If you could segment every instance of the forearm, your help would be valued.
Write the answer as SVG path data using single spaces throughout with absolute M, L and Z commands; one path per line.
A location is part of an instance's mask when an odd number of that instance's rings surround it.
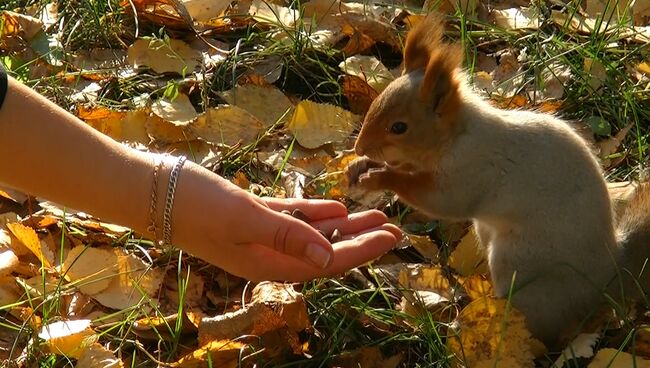
M 128 148 L 94 130 L 51 102 L 11 78 L 8 93 L 0 114 L 0 165 L 0 182 L 27 192 L 79 210 L 86 211 L 107 220 L 142 231 L 146 230 L 154 163 L 153 157 Z

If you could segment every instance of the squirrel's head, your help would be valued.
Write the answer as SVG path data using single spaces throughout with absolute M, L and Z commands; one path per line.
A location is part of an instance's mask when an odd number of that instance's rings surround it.
M 444 23 L 438 16 L 429 16 L 408 33 L 404 53 L 404 67 L 402 76 L 393 81 L 387 87 L 372 103 L 365 117 L 363 125 L 355 144 L 355 150 L 358 156 L 368 156 L 372 161 L 385 162 L 395 169 L 403 171 L 428 171 L 435 165 L 444 150 L 462 130 L 458 118 L 461 102 L 459 68 L 462 62 L 462 49 L 457 45 L 444 43 L 442 39 Z

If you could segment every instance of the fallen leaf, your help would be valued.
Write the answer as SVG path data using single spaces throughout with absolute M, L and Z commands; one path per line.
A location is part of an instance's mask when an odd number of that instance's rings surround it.
M 587 367 L 590 368 L 628 368 L 632 367 L 641 368 L 650 368 L 650 362 L 639 357 L 635 357 L 631 354 L 610 348 L 605 348 L 598 351 L 595 357 Z
M 232 146 L 240 142 L 244 145 L 252 143 L 264 132 L 264 124 L 254 116 L 245 110 L 236 106 L 226 105 L 228 106 L 220 106 L 208 109 L 204 114 L 200 115 L 197 119 L 187 126 L 189 130 L 201 139 L 214 144 L 223 144 Z
M 487 258 L 485 248 L 482 247 L 473 226 L 468 233 L 464 236 L 449 257 L 448 261 L 448 265 L 452 267 L 459 274 L 463 276 L 469 276 L 477 274 L 487 274 L 488 272 Z
M 455 332 L 447 339 L 447 347 L 464 366 L 477 367 L 490 367 L 494 366 L 512 368 L 534 367 L 532 346 L 538 344 L 526 328 L 524 315 L 509 305 L 507 301 L 502 299 L 483 298 L 472 302 L 462 310 L 455 323 Z
M 7 227 L 20 242 L 26 246 L 33 254 L 37 256 L 41 263 L 46 267 L 51 267 L 54 263 L 55 258 L 53 252 L 39 240 L 38 236 L 35 231 L 31 228 L 18 223 L 6 224 Z
M 562 352 L 551 368 L 561 368 L 568 362 L 573 359 L 582 358 L 590 358 L 594 356 L 594 348 L 600 336 L 599 334 L 592 334 L 582 333 L 575 337 L 571 342 Z
M 599 60 L 590 58 L 585 58 L 583 62 L 584 66 L 583 70 L 585 71 L 586 78 L 590 78 L 589 80 L 589 84 L 593 90 L 598 89 L 605 81 L 607 77 L 607 73 L 603 65 Z
M 183 41 L 175 39 L 169 39 L 168 42 L 160 39 L 142 38 L 137 40 L 128 48 L 127 55 L 127 60 L 132 67 L 137 68 L 146 66 L 158 73 L 174 73 L 182 75 L 186 75 L 192 73 L 199 65 L 202 55 Z
M 79 245 L 68 252 L 61 273 L 65 278 L 79 288 L 80 291 L 91 296 L 105 290 L 111 282 L 112 278 L 117 271 L 116 265 L 117 261 L 117 255 L 110 249 L 89 247 L 83 245 Z
M 113 249 L 117 257 L 116 264 L 117 272 L 110 280 L 108 287 L 98 293 L 92 295 L 92 297 L 104 306 L 115 309 L 126 309 L 137 305 L 142 300 L 147 301 L 155 297 L 163 280 L 162 270 L 147 266 L 142 260 L 131 254 L 125 256 L 120 249 Z
M 97 342 L 98 336 L 96 332 L 91 328 L 91 320 L 84 320 L 62 321 L 52 323 L 42 327 L 39 333 L 39 338 L 45 340 L 45 345 L 51 353 L 73 358 L 78 359 L 86 347 Z
M 0 277 L 6 276 L 12 273 L 18 264 L 19 262 L 18 258 L 12 250 L 6 247 L 0 246 Z
M 202 345 L 200 348 L 184 356 L 176 362 L 172 364 L 173 367 L 192 368 L 204 368 L 209 362 L 210 366 L 227 368 L 231 367 L 235 368 L 240 367 L 239 360 L 247 355 L 248 349 L 246 344 L 239 342 L 227 340 L 215 340 Z
M 287 284 L 275 282 L 261 282 L 252 291 L 251 303 L 257 303 L 269 306 L 284 319 L 287 325 L 295 332 L 300 332 L 312 326 L 307 312 L 307 307 L 305 299 L 303 295 L 295 290 L 291 284 Z
M 540 22 L 538 9 L 534 8 L 520 7 L 522 8 L 512 8 L 500 10 L 496 9 L 490 13 L 495 24 L 499 27 L 509 30 L 521 30 L 530 29 L 534 30 L 539 28 Z
M 608 139 L 600 141 L 597 144 L 600 150 L 599 155 L 602 161 L 602 165 L 605 167 L 611 167 L 613 160 L 609 157 L 616 153 L 618 149 L 633 126 L 632 123 L 618 131 L 616 134 Z
M 360 77 L 349 75 L 342 76 L 342 83 L 343 93 L 347 99 L 352 113 L 360 115 L 365 115 L 373 101 L 378 95 L 377 91 L 374 89 Z
M 94 343 L 84 348 L 80 355 L 74 368 L 124 368 L 124 363 L 116 357 L 114 353 L 98 343 Z
M 347 74 L 359 77 L 366 81 L 375 91 L 380 92 L 394 79 L 393 75 L 375 56 L 366 56 L 356 55 L 347 58 L 338 65 L 340 69 Z
M 493 287 L 491 281 L 484 275 L 474 275 L 467 277 L 458 277 L 460 284 L 471 300 L 476 300 L 485 297 L 494 296 Z
M 332 142 L 340 141 L 350 136 L 356 125 L 358 118 L 350 112 L 343 109 L 337 106 L 326 104 L 320 104 L 310 101 L 305 100 L 300 102 L 296 107 L 293 115 L 287 127 L 302 147 L 313 149 Z
M 182 0 L 182 2 L 189 14 L 195 22 L 209 23 L 210 20 L 217 18 L 224 12 L 231 2 L 230 0 Z
M 259 0 L 253 0 L 248 12 L 256 21 L 273 25 L 279 25 L 280 27 L 293 28 L 296 22 L 299 18 L 299 12 L 296 10 L 275 4 L 267 1 Z
M 151 112 L 164 120 L 172 123 L 177 126 L 184 126 L 196 119 L 198 115 L 188 96 L 184 94 L 180 93 L 171 101 L 166 98 L 162 98 L 154 102 L 151 107 Z
M 238 86 L 233 89 L 219 93 L 230 104 L 243 109 L 264 123 L 262 128 L 266 129 L 277 123 L 286 123 L 292 115 L 293 111 L 293 105 L 287 96 L 281 91 L 274 86 L 266 87 L 249 84 Z

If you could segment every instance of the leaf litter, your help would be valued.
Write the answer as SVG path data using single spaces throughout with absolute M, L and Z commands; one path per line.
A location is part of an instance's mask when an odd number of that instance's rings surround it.
M 385 193 L 356 193 L 345 184 L 343 168 L 356 157 L 351 151 L 355 133 L 372 100 L 400 73 L 400 65 L 389 57 L 400 52 L 404 33 L 422 18 L 422 12 L 398 6 L 324 0 L 306 1 L 301 9 L 281 1 L 137 0 L 119 3 L 125 15 L 135 11 L 142 26 L 167 27 L 167 34 L 138 30 L 137 37 L 123 37 L 123 46 L 62 51 L 59 40 L 63 35 L 53 26 L 62 19 L 51 3 L 41 13 L 1 11 L 0 43 L 4 63 L 12 69 L 30 61 L 29 78 L 57 77 L 70 91 L 72 110 L 88 125 L 120 142 L 142 150 L 184 152 L 196 161 L 233 180 L 244 189 L 276 195 L 339 199 L 352 210 L 378 208 L 391 212 L 396 200 Z M 25 351 L 38 340 L 45 351 L 75 359 L 77 367 L 122 367 L 134 363 L 124 354 L 118 354 L 108 338 L 112 324 L 122 321 L 141 342 L 181 336 L 186 344 L 166 359 L 171 367 L 238 366 L 258 360 L 282 363 L 311 356 L 322 349 L 322 337 L 310 300 L 317 292 L 289 284 L 266 282 L 252 285 L 191 258 L 176 259 L 155 247 L 135 245 L 140 235 L 80 213 L 65 211 L 41 201 L 41 212 L 4 213 L 0 235 L 0 305 L 9 312 L 2 320 L 14 325 L 27 324 L 37 331 L 39 340 L 16 331 L 11 342 L 0 337 L 0 357 L 26 365 Z M 522 315 L 503 300 L 494 299 L 484 254 L 473 230 L 450 238 L 439 228 L 407 236 L 399 250 L 380 259 L 374 267 L 353 270 L 347 277 L 371 289 L 390 290 L 396 301 L 393 307 L 404 315 L 391 325 L 368 313 L 356 313 L 363 326 L 382 336 L 403 328 L 415 333 L 418 319 L 430 315 L 444 331 L 446 344 L 457 366 L 533 367 L 545 348 L 529 335 Z M 531 49 L 487 43 L 477 49 L 477 67 L 472 74 L 476 85 L 500 107 L 533 107 L 556 113 L 567 97 L 566 88 L 575 82 L 576 75 L 562 59 L 538 69 L 540 88 L 525 83 Z M 601 1 L 589 1 L 583 11 L 573 14 L 553 8 L 546 16 L 555 27 L 584 35 L 617 35 L 619 43 L 636 44 L 650 41 L 647 1 L 607 8 Z M 602 333 L 578 337 L 555 361 L 557 367 L 574 358 L 590 360 L 589 367 L 647 365 L 647 361 L 610 347 L 595 346 Z M 409 367 L 418 360 L 401 351 L 351 343 L 330 359 L 333 366 Z M 626 156 L 625 140 L 633 125 L 625 125 L 615 132 L 604 117 L 587 117 L 583 124 L 601 139 L 597 143 L 605 167 L 617 166 Z M 545 24 L 536 8 L 502 4 L 490 10 L 487 25 L 518 34 L 538 30 Z M 335 88 L 338 98 L 321 90 L 291 88 L 291 78 L 314 84 L 302 74 L 290 76 L 285 47 L 304 43 L 305 48 L 297 57 L 316 57 L 331 68 L 320 68 L 317 83 Z M 585 58 L 582 67 L 590 72 L 589 86 L 596 92 L 608 85 L 608 67 L 595 58 Z M 440 11 L 464 11 L 469 19 L 480 19 L 479 2 L 442 3 Z M 628 66 L 635 79 L 647 81 L 650 71 L 647 58 Z M 54 322 L 44 322 L 44 304 L 58 298 L 62 303 Z M 407 263 L 400 253 L 411 249 L 420 259 L 420 264 Z M 26 202 L 3 190 L 0 195 L 20 208 Z M 634 347 L 643 355 L 643 333 Z M 255 30 L 247 41 L 241 38 L 245 29 Z M 602 23 L 595 17 L 607 12 L 608 21 Z M 620 19 L 627 25 L 619 29 L 611 26 Z M 394 222 L 407 225 L 409 215 Z M 124 319 L 128 310 L 138 316 Z M 627 19 L 621 9 L 632 10 Z M 32 308 L 27 301 L 43 303 Z M 22 349 L 8 349 L 13 342 Z

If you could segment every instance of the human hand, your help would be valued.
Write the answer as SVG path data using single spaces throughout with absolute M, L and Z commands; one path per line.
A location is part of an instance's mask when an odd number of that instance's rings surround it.
M 339 273 L 368 262 L 390 250 L 401 236 L 401 232 L 396 226 L 388 224 L 386 216 L 378 211 L 369 211 L 348 215 L 346 207 L 337 201 L 260 198 L 242 190 L 226 180 L 189 162 L 178 183 L 173 220 L 173 243 L 195 255 L 233 274 L 252 280 L 273 280 L 300 281 Z M 309 224 L 279 211 L 299 209 L 310 218 Z M 330 235 L 335 228 L 342 233 L 342 241 L 332 244 L 318 230 Z

